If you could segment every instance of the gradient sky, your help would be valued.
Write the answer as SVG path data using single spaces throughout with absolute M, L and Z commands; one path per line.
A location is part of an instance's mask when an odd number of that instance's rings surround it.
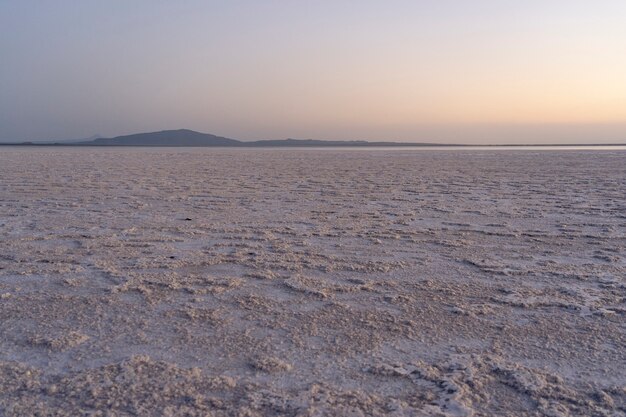
M 73 139 L 99 134 L 106 136 L 167 129 L 187 128 L 244 140 L 285 138 L 350 139 L 476 143 L 626 142 L 626 0 L 540 0 L 326 1 L 89 0 L 61 1 L 0 0 L 0 140 Z

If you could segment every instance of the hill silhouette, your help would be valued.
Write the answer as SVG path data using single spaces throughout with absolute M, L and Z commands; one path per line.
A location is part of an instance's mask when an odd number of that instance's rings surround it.
M 186 129 L 134 134 L 114 137 L 115 138 L 98 138 L 94 140 L 77 143 L 79 145 L 112 146 L 212 146 L 237 146 L 242 143 L 236 140 L 209 134 L 202 133 Z
M 194 131 L 186 129 L 181 129 L 119 136 L 112 138 L 98 138 L 94 140 L 75 143 L 75 145 L 92 146 L 149 146 L 194 147 L 209 147 L 213 146 L 224 147 L 304 147 L 329 146 L 432 146 L 437 145 L 430 143 L 371 142 L 365 141 L 337 141 L 306 139 L 263 140 L 243 142 L 238 140 Z
M 21 146 L 134 146 L 157 147 L 396 147 L 419 146 L 466 146 L 462 145 L 427 143 L 387 142 L 370 142 L 362 140 L 331 140 L 295 139 L 243 141 L 195 131 L 187 129 L 178 129 L 125 135 L 109 138 L 95 136 L 89 139 L 77 140 L 11 142 L 0 143 L 6 146 L 16 145 Z

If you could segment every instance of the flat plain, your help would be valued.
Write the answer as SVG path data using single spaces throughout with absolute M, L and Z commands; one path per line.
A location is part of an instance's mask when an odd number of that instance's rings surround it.
M 492 416 L 618 416 L 626 414 L 626 150 L 370 150 L 41 148 L 0 149 L 0 416 L 144 416 L 326 416 Z

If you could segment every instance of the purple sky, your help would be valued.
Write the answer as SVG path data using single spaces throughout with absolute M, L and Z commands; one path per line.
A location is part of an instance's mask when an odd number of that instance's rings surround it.
M 478 143 L 626 142 L 626 1 L 529 0 L 423 1 L 209 1 L 107 0 L 56 1 L 0 0 L 0 141 L 83 138 L 96 134 L 108 136 L 146 131 L 187 128 L 239 139 L 315 138 Z

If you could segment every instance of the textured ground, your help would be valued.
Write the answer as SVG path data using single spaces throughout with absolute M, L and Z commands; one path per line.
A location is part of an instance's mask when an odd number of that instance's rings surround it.
M 528 151 L 286 150 L 5 148 L 0 151 L 0 416 L 129 416 L 133 415 L 180 416 L 324 416 L 328 415 L 455 416 L 623 416 L 626 409 L 626 151 Z

